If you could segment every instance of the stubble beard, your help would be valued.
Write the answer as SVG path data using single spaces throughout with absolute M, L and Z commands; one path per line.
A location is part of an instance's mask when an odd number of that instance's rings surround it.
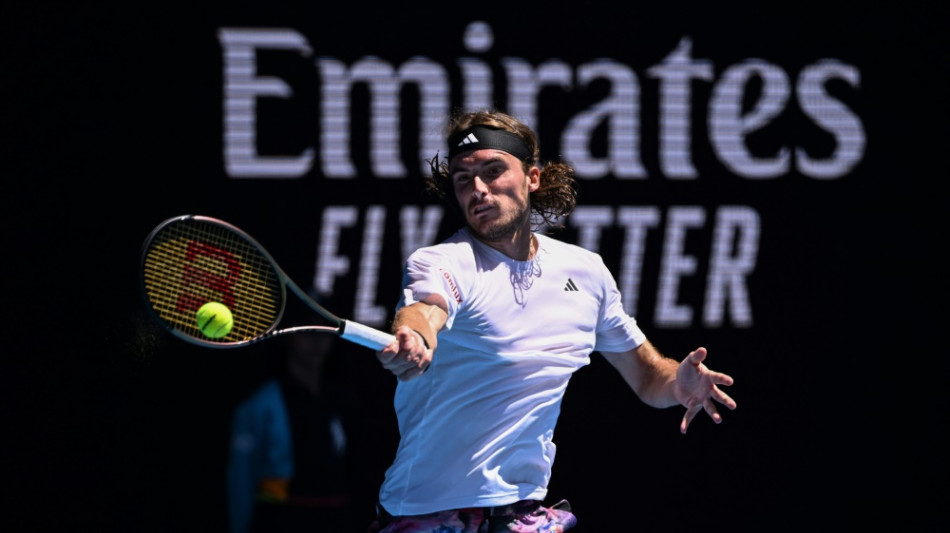
M 509 217 L 491 222 L 483 231 L 478 230 L 469 221 L 468 228 L 476 237 L 485 242 L 494 242 L 508 240 L 519 231 L 526 227 L 528 221 L 530 216 L 530 204 L 526 201 L 518 211 L 514 213 Z

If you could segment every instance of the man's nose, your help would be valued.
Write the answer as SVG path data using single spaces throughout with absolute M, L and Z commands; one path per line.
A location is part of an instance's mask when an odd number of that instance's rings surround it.
M 473 176 L 473 194 L 482 195 L 488 192 L 488 187 L 486 182 L 477 175 Z

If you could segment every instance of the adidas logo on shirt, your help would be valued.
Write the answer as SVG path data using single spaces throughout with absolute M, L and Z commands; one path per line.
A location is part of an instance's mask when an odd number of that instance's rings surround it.
M 577 291 L 579 290 L 574 282 L 569 278 L 565 286 L 564 291 Z
M 473 133 L 469 133 L 468 135 L 459 142 L 457 146 L 461 146 L 469 144 L 477 143 L 480 141 L 474 135 Z

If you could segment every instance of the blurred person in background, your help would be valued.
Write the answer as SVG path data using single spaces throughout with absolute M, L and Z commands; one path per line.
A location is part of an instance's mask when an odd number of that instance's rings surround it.
M 358 482 L 352 439 L 356 416 L 354 398 L 334 372 L 334 359 L 350 355 L 341 351 L 346 343 L 327 333 L 297 332 L 269 340 L 260 346 L 272 360 L 270 376 L 234 408 L 230 432 L 230 444 L 226 475 L 229 533 L 280 533 L 352 530 L 354 502 L 353 484 Z M 303 317 L 296 325 L 319 324 L 315 313 L 310 323 Z M 321 304 L 323 299 L 311 291 L 311 296 Z

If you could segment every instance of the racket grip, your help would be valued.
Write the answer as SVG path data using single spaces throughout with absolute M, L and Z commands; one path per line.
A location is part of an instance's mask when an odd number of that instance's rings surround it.
M 390 344 L 396 338 L 392 335 L 384 332 L 353 321 L 342 320 L 342 326 L 340 330 L 340 336 L 346 340 L 376 350 L 381 350 Z

